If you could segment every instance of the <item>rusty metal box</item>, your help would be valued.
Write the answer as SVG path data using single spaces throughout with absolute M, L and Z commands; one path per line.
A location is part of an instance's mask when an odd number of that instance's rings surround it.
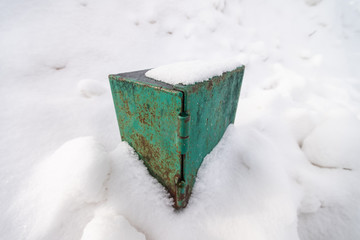
M 220 140 L 229 124 L 234 122 L 244 71 L 244 67 L 240 66 L 236 69 L 195 84 L 185 85 L 179 84 L 173 85 L 146 77 L 147 70 L 117 74 L 109 76 L 114 103 L 122 140 L 128 142 L 136 151 L 150 172 L 168 191 L 173 198 L 175 208 L 181 208 L 186 206 L 196 179 L 197 172 L 204 158 L 216 145 Z

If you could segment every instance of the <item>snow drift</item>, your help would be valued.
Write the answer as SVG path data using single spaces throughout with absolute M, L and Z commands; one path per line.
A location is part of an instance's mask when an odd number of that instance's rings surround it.
M 74 0 L 57 1 L 33 0 L 28 2 L 4 1 L 0 2 L 0 102 L 2 110 L 0 120 L 0 171 L 1 201 L 0 234 L 5 239 L 216 239 L 327 239 L 360 239 L 359 145 L 360 91 L 359 77 L 360 1 L 311 0 L 297 1 L 208 0 L 171 2 L 163 0 L 139 1 L 118 1 Z M 130 147 L 120 140 L 107 75 L 111 73 L 153 68 L 174 62 L 194 60 L 219 61 L 234 57 L 247 66 L 235 124 L 229 127 L 224 137 L 214 150 L 207 156 L 201 169 L 188 207 L 181 212 L 173 212 L 171 199 L 161 185 L 148 174 L 147 170 Z

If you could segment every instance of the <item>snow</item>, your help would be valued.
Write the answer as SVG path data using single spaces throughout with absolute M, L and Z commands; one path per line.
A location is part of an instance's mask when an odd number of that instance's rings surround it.
M 104 239 L 109 240 L 119 240 L 123 239 L 124 240 L 128 239 L 139 240 L 145 240 L 145 236 L 136 230 L 123 216 L 119 215 L 114 215 L 112 210 L 106 210 L 100 209 L 102 210 L 97 212 L 95 217 L 88 223 L 84 229 L 83 236 L 82 234 L 81 240 L 100 240 Z
M 358 119 L 350 114 L 342 114 L 339 116 L 335 116 L 316 127 L 304 140 L 303 149 L 310 162 L 321 167 L 340 168 L 351 170 L 360 168 L 360 163 L 359 159 L 360 153 L 360 125 Z
M 205 81 L 215 76 L 221 76 L 225 72 L 234 70 L 242 65 L 239 60 L 233 59 L 227 60 L 209 61 L 201 60 L 193 61 L 179 62 L 158 67 L 150 70 L 145 73 L 146 76 L 153 79 L 169 83 L 170 84 L 182 84 L 186 85 L 195 83 Z
M 320 3 L 322 0 L 305 0 L 306 3 L 310 6 L 314 6 Z
M 27 190 L 20 192 L 19 195 L 12 205 L 13 210 L 20 209 L 23 216 L 28 218 L 32 221 L 27 221 L 23 218 L 16 219 L 23 232 L 30 239 L 50 239 L 55 234 L 59 239 L 63 237 L 80 237 L 78 236 L 67 236 L 72 228 L 82 227 L 91 215 L 95 204 L 104 200 L 105 196 L 105 190 L 103 186 L 109 177 L 110 169 L 110 163 L 107 158 L 107 154 L 103 147 L 95 140 L 91 137 L 83 137 L 69 141 L 64 144 L 49 157 L 40 163 L 36 168 L 29 179 L 24 183 Z M 68 232 L 64 233 L 65 228 Z
M 96 80 L 90 79 L 82 79 L 84 80 L 80 80 L 78 84 L 78 88 L 80 92 L 83 97 L 88 98 L 99 96 L 103 94 L 107 91 L 106 87 L 104 87 L 102 82 Z
M 360 0 L 295 1 L 233 0 L 165 1 L 109 0 L 53 1 L 0 1 L 0 107 L 0 201 L 0 239 L 158 239 L 199 239 L 354 240 L 360 238 L 359 142 L 360 130 L 360 44 Z M 213 75 L 244 64 L 246 68 L 235 124 L 228 128 L 222 140 L 204 160 L 187 209 L 175 213 L 167 191 L 148 172 L 131 147 L 120 139 L 108 78 L 108 74 L 153 68 L 158 69 L 158 77 L 174 83 L 202 81 Z M 176 74 L 168 74 L 166 68 L 176 68 Z M 205 62 L 210 63 L 211 69 L 205 67 Z

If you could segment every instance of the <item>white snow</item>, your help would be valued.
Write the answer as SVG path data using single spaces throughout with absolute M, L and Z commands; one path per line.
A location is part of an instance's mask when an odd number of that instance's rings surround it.
M 0 239 L 43 239 L 149 239 L 196 239 L 339 240 L 360 240 L 359 138 L 360 131 L 360 0 L 312 0 L 293 1 L 279 0 L 200 0 L 196 1 L 136 0 L 69 0 L 57 1 L 34 0 L 0 2 L 0 196 Z M 172 202 L 164 188 L 153 178 L 128 144 L 121 141 L 108 80 L 108 74 L 159 67 L 151 77 L 173 83 L 202 81 L 238 66 L 243 63 L 246 67 L 235 124 L 230 126 L 219 144 L 206 158 L 200 170 L 188 207 L 181 212 L 173 212 Z
M 105 83 L 96 80 L 90 79 L 84 79 L 78 82 L 78 88 L 80 92 L 83 97 L 90 98 L 95 96 L 99 96 L 103 94 L 107 91 L 107 88 L 103 86 L 104 84 Z
M 311 162 L 321 167 L 338 168 L 350 169 L 352 170 L 359 169 L 360 165 L 359 157 L 360 155 L 360 128 L 359 119 L 349 114 L 341 114 L 343 115 L 333 117 L 320 124 L 304 139 L 303 149 L 306 155 Z
M 107 153 L 101 145 L 91 137 L 83 137 L 69 141 L 64 144 L 49 157 L 37 165 L 31 177 L 23 184 L 24 191 L 21 191 L 12 205 L 12 211 L 21 211 L 21 218 L 15 215 L 14 220 L 16 220 L 17 228 L 30 239 L 74 238 L 79 237 L 79 233 L 72 233 L 72 228 L 82 228 L 90 219 L 93 210 L 96 204 L 104 200 L 106 191 L 104 185 L 109 178 L 110 170 L 110 163 L 107 157 Z
M 145 73 L 147 77 L 172 84 L 179 84 L 181 83 L 185 85 L 192 84 L 199 82 L 205 81 L 215 76 L 220 76 L 225 72 L 230 71 L 242 66 L 241 62 L 237 59 L 231 59 L 227 60 L 209 61 L 202 60 L 179 62 L 158 67 L 150 70 Z
M 88 223 L 84 229 L 83 236 L 82 234 L 81 240 L 104 240 L 102 239 L 111 240 L 125 240 L 129 239 L 136 240 L 145 240 L 145 236 L 136 230 L 123 216 L 119 215 L 114 215 L 113 210 L 104 210 L 102 209 L 97 211 L 95 217 Z
M 306 3 L 310 6 L 314 6 L 320 3 L 322 0 L 305 0 Z

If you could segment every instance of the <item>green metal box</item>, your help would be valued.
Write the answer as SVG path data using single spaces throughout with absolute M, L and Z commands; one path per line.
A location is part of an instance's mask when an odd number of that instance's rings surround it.
M 136 151 L 153 176 L 166 188 L 174 199 L 174 207 L 178 209 L 186 206 L 196 179 L 197 172 L 205 156 L 215 147 L 222 137 L 228 125 L 234 122 L 244 71 L 244 67 L 240 66 L 234 70 L 195 84 L 185 85 L 179 84 L 173 85 L 152 79 L 145 76 L 146 70 L 118 74 L 109 76 L 115 108 L 122 140 L 128 142 Z

